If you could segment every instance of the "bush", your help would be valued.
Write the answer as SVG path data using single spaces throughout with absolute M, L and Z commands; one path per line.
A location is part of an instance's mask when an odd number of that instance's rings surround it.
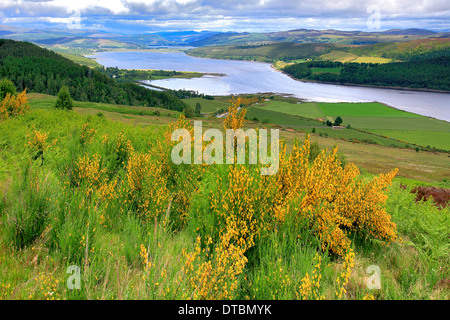
M 68 87 L 66 86 L 62 86 L 59 92 L 57 100 L 55 106 L 55 108 L 59 109 L 68 110 L 72 110 L 73 108 L 73 104 Z
M 188 106 L 186 106 L 184 110 L 184 116 L 187 118 L 194 118 L 194 109 L 192 107 Z
M 1 81 L 0 79 L 0 100 L 4 99 L 9 92 L 10 96 L 14 96 L 16 93 L 16 89 L 14 85 L 11 80 L 6 79 L 2 79 Z

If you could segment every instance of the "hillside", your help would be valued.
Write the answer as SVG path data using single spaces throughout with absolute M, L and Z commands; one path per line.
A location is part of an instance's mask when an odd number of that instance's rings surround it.
M 187 105 L 170 93 L 153 91 L 132 83 L 119 83 L 105 74 L 85 66 L 79 65 L 60 55 L 27 42 L 19 42 L 11 40 L 0 40 L 0 78 L 9 78 L 20 91 L 27 88 L 28 92 L 44 93 L 53 95 L 57 94 L 62 85 L 69 86 L 70 94 L 75 100 L 82 101 L 102 102 L 120 104 L 161 107 L 181 111 Z
M 326 61 L 320 61 L 294 64 L 284 67 L 283 71 L 298 79 L 305 79 L 319 81 L 354 84 L 393 87 L 417 88 L 439 90 L 450 91 L 450 55 L 427 59 L 417 59 L 406 62 L 396 62 L 383 64 L 365 63 L 346 63 Z
M 204 57 L 220 59 L 254 60 L 269 62 L 279 60 L 289 61 L 290 60 L 301 59 L 315 57 L 330 51 L 334 46 L 327 44 L 308 44 L 286 43 L 275 43 L 273 44 L 251 45 L 222 46 L 220 47 L 204 47 L 192 49 L 188 51 L 188 54 L 199 57 Z
M 362 62 L 385 63 L 393 61 L 408 61 L 419 56 L 431 58 L 450 55 L 450 38 L 436 38 L 422 39 L 403 42 L 385 42 L 366 45 L 350 45 L 318 43 L 291 43 L 285 42 L 281 43 L 242 45 L 214 46 L 195 48 L 188 51 L 188 54 L 195 56 L 202 57 L 226 59 L 255 60 L 269 62 L 283 61 L 290 62 L 300 59 L 310 58 L 343 62 Z
M 183 31 L 134 34 L 116 34 L 102 31 L 90 30 L 73 30 L 49 29 L 41 30 L 21 28 L 0 25 L 0 38 L 6 38 L 21 41 L 27 41 L 56 48 L 70 50 L 82 50 L 101 51 L 115 49 L 130 49 L 145 48 L 149 46 L 193 46 L 197 47 L 208 46 L 241 45 L 254 45 L 285 42 L 292 43 L 320 43 L 354 45 L 363 45 L 387 42 L 402 42 L 420 39 L 449 37 L 449 32 L 436 32 L 419 29 L 399 29 L 376 32 L 328 30 L 300 29 L 272 32 L 259 33 L 251 32 L 224 32 L 202 31 Z
M 409 29 L 403 30 L 399 29 L 380 32 L 346 31 L 330 30 L 295 29 L 297 30 L 262 33 L 222 33 L 197 41 L 190 43 L 195 46 L 242 45 L 249 45 L 279 42 L 302 43 L 323 43 L 353 45 L 363 45 L 384 42 L 400 42 L 433 37 L 448 37 L 448 33 L 437 33 L 429 30 L 413 29 Z
M 175 141 L 170 140 L 172 130 L 183 128 L 193 132 L 192 123 L 182 118 L 178 120 L 149 108 L 127 108 L 79 102 L 73 111 L 54 110 L 51 97 L 32 94 L 29 112 L 0 121 L 0 239 L 0 260 L 2 264 L 0 295 L 1 299 L 112 299 L 202 299 L 262 300 L 323 299 L 331 300 L 356 299 L 448 299 L 447 272 L 440 267 L 449 265 L 449 207 L 439 209 L 430 201 L 416 201 L 412 189 L 417 182 L 397 178 L 392 166 L 429 171 L 422 159 L 442 162 L 442 178 L 449 172 L 447 156 L 384 147 L 364 146 L 342 141 L 338 145 L 354 149 L 355 155 L 363 164 L 376 151 L 373 161 L 380 173 L 370 175 L 339 156 L 332 142 L 318 134 L 312 141 L 304 134 L 285 132 L 290 151 L 279 155 L 280 169 L 275 175 L 264 177 L 260 175 L 261 164 L 192 164 L 174 165 L 170 160 Z M 367 267 L 377 265 L 384 272 L 381 290 L 366 288 Z M 68 290 L 68 266 L 78 266 L 83 277 L 77 290 Z M 136 125 L 133 120 L 113 121 L 107 118 L 123 116 L 137 116 L 146 110 L 156 113 L 139 116 L 148 125 Z M 214 118 L 214 127 L 224 130 L 224 122 Z M 383 162 L 392 157 L 388 166 Z

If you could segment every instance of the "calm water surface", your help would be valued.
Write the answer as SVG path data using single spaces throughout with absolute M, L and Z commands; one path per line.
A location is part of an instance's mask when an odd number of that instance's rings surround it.
M 98 62 L 106 67 L 116 67 L 124 69 L 148 69 L 186 71 L 193 71 L 212 74 L 200 78 L 186 79 L 174 79 L 148 80 L 144 82 L 160 87 L 176 90 L 180 89 L 191 90 L 210 95 L 223 95 L 251 93 L 273 93 L 289 95 L 310 101 L 327 102 L 365 102 L 378 101 L 399 109 L 443 120 L 450 122 L 450 93 L 440 93 L 372 88 L 301 82 L 273 69 L 270 64 L 246 61 L 224 60 L 191 57 L 181 52 L 104 52 L 90 57 L 98 58 Z

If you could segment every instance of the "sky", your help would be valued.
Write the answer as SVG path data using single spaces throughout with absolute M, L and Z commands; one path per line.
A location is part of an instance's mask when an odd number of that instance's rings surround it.
M 264 32 L 280 31 L 304 28 L 309 29 L 324 29 L 378 31 L 393 29 L 419 28 L 437 31 L 450 31 L 450 0 L 371 0 L 367 1 L 351 0 L 286 0 L 282 1 L 266 0 L 90 0 L 0 0 L 0 24 L 10 25 L 27 28 L 62 28 L 92 30 L 99 30 L 116 33 L 148 33 L 166 31 L 207 30 L 211 31 Z

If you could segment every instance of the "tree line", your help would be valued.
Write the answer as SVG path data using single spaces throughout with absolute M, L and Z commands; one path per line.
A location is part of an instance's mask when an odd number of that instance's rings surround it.
M 32 92 L 56 95 L 63 86 L 67 86 L 73 100 L 141 106 L 151 106 L 180 111 L 184 110 L 186 104 L 173 94 L 169 92 L 153 91 L 133 83 L 119 83 L 104 73 L 75 63 L 51 51 L 29 43 L 5 39 L 0 39 L 0 78 L 7 78 L 11 80 L 19 91 L 27 88 L 27 92 Z

